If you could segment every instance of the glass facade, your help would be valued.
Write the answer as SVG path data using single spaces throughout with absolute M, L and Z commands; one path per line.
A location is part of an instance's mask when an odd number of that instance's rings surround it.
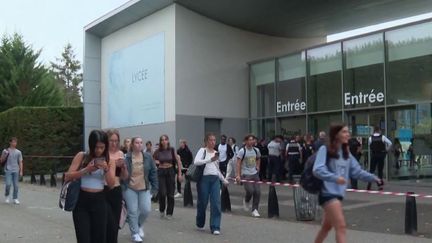
M 312 48 L 299 52 L 250 65 L 250 131 L 262 138 L 269 138 L 276 133 L 286 136 L 299 135 L 310 133 L 315 136 L 321 131 L 327 131 L 331 122 L 345 122 L 354 136 L 362 139 L 364 152 L 362 164 L 367 168 L 369 157 L 367 139 L 370 135 L 374 126 L 379 126 L 392 141 L 398 139 L 401 143 L 403 152 L 398 161 L 393 154 L 389 152 L 386 174 L 388 178 L 393 179 L 432 177 L 432 21 L 428 21 L 342 41 Z

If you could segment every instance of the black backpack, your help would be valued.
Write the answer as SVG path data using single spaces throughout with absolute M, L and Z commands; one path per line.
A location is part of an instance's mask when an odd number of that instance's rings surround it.
M 306 161 L 305 166 L 305 168 L 302 174 L 301 173 L 300 184 L 303 189 L 309 193 L 314 194 L 318 194 L 322 189 L 323 185 L 323 181 L 315 176 L 313 173 L 313 169 L 315 161 L 317 156 L 317 152 L 316 152 L 310 156 Z M 326 166 L 329 160 L 327 156 L 326 164 Z

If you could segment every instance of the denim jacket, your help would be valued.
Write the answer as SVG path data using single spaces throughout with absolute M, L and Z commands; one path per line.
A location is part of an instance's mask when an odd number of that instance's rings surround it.
M 153 159 L 151 155 L 143 152 L 144 166 L 144 170 L 145 182 L 147 190 L 151 189 L 151 193 L 153 194 L 157 193 L 158 189 L 158 181 L 157 168 Z M 126 165 L 129 175 L 129 176 L 126 180 L 122 180 L 122 189 L 125 190 L 129 187 L 130 178 L 132 173 L 132 153 L 130 152 L 126 154 Z M 151 188 L 150 187 L 149 185 L 151 185 Z

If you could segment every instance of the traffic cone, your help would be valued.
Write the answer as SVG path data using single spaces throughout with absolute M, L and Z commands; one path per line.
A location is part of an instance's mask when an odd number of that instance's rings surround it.
M 191 188 L 191 184 L 189 180 L 186 180 L 184 188 L 183 198 L 184 202 L 184 206 L 187 207 L 193 207 L 193 197 Z
M 279 207 L 278 200 L 276 192 L 275 186 L 271 185 L 269 187 L 268 206 L 268 217 L 271 218 L 275 217 L 279 217 Z
M 222 185 L 221 194 L 221 211 L 224 212 L 231 212 L 231 206 L 230 197 L 228 189 L 228 187 L 224 185 Z

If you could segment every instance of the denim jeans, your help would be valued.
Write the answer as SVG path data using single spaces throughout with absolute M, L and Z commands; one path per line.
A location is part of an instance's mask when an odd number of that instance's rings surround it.
M 143 224 L 145 220 L 148 216 L 151 210 L 151 194 L 149 190 L 137 191 L 127 188 L 123 193 L 124 200 L 125 200 L 128 212 L 128 222 L 130 230 L 132 234 L 139 234 L 139 229 Z
M 212 232 L 220 230 L 221 218 L 221 210 L 220 187 L 220 181 L 218 176 L 212 175 L 204 175 L 197 185 L 198 191 L 197 211 L 196 222 L 197 227 L 203 228 L 205 224 L 206 214 L 206 209 L 210 198 L 210 228 Z
M 5 185 L 6 183 L 5 190 L 5 195 L 7 198 L 10 194 L 10 188 L 13 183 L 14 190 L 13 191 L 13 199 L 18 199 L 18 188 L 19 172 L 5 171 Z

